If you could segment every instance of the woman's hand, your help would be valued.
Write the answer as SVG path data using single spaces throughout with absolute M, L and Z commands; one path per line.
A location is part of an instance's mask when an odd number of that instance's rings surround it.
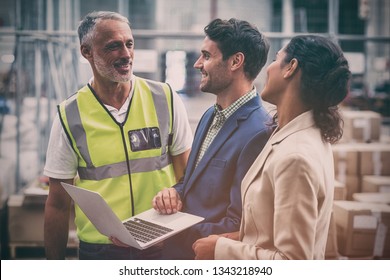
M 199 239 L 195 241 L 192 247 L 195 253 L 195 259 L 198 260 L 213 260 L 214 258 L 215 249 L 217 241 L 220 236 L 216 235 L 211 235 L 205 238 Z

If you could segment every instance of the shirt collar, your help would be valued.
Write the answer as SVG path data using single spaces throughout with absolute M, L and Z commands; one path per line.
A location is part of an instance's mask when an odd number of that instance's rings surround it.
M 217 104 L 214 104 L 214 110 L 215 114 L 221 115 L 226 119 L 230 117 L 233 113 L 247 102 L 253 98 L 257 96 L 257 91 L 255 86 L 253 86 L 253 87 L 249 92 L 242 96 L 237 100 L 226 108 L 222 110 L 221 111 L 221 106 Z

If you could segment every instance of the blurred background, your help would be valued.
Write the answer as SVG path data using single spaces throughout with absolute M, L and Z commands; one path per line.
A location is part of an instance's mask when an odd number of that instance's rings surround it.
M 74 93 L 88 81 L 92 74 L 88 62 L 80 56 L 78 39 L 76 29 L 81 18 L 91 11 L 98 10 L 116 11 L 129 18 L 135 40 L 135 74 L 147 78 L 169 82 L 180 95 L 185 103 L 193 131 L 203 112 L 215 102 L 215 97 L 210 94 L 198 92 L 200 74 L 192 67 L 200 52 L 200 46 L 204 37 L 203 28 L 214 18 L 228 19 L 232 17 L 244 19 L 256 25 L 269 38 L 271 45 L 268 62 L 272 61 L 276 53 L 289 38 L 300 33 L 316 33 L 332 38 L 340 44 L 350 64 L 353 75 L 350 94 L 344 105 L 354 110 L 369 110 L 379 114 L 382 126 L 390 124 L 390 1 L 382 0 L 170 0 L 0 0 L 0 187 L 2 226 L 2 240 L 7 238 L 7 205 L 11 196 L 20 193 L 32 184 L 45 184 L 45 178 L 41 177 L 52 120 L 56 112 L 56 105 Z M 256 87 L 261 91 L 265 78 L 265 70 L 256 79 Z

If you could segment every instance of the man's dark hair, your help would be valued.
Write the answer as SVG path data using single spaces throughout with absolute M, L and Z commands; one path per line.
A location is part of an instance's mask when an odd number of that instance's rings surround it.
M 263 34 L 253 25 L 246 21 L 233 18 L 226 20 L 216 19 L 210 22 L 204 29 L 205 33 L 212 41 L 216 42 L 223 56 L 223 60 L 225 60 L 235 53 L 240 52 L 244 54 L 244 71 L 249 80 L 254 80 L 260 72 L 262 68 L 266 63 L 269 49 L 269 43 Z

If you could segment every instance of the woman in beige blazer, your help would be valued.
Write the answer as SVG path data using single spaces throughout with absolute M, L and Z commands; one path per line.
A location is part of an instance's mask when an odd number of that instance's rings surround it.
M 267 82 L 261 94 L 263 100 L 275 105 L 277 110 L 275 117 L 276 128 L 270 139 L 244 178 L 241 187 L 243 210 L 240 232 L 236 234 L 214 235 L 196 241 L 193 246 L 197 259 L 324 259 L 327 236 L 332 208 L 334 180 L 333 158 L 330 144 L 336 142 L 342 135 L 341 121 L 337 106 L 347 95 L 350 76 L 348 64 L 339 46 L 330 40 L 319 36 L 308 35 L 295 37 L 277 53 L 276 59 L 267 68 Z

